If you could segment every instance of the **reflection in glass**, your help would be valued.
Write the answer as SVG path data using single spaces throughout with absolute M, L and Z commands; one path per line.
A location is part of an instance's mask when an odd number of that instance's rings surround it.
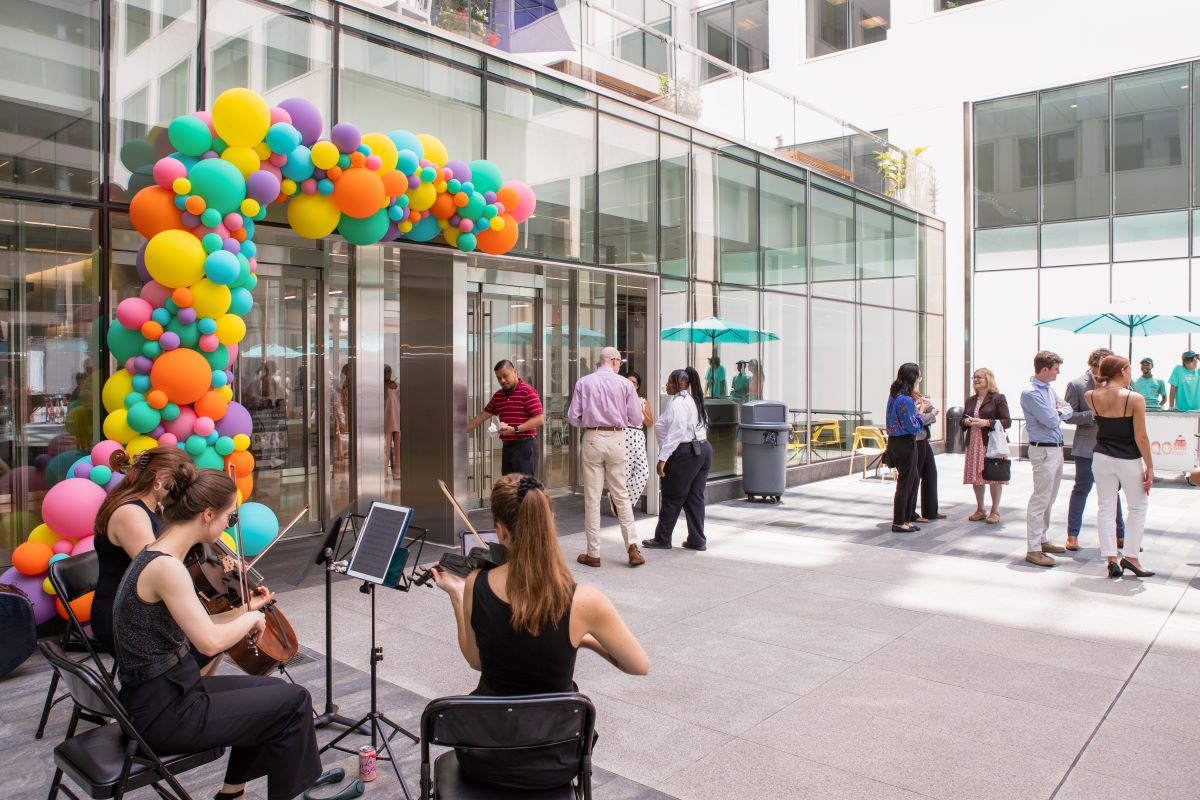
M 989 367 L 994 373 L 1001 391 L 1012 399 L 1028 386 L 1032 368 L 1032 357 L 1039 349 L 1039 330 L 1035 325 L 1039 318 L 1038 305 L 1030 300 L 1038 295 L 1038 271 L 1030 270 L 1002 273 L 985 273 L 973 275 L 972 313 L 974 331 L 1004 331 L 1004 336 L 975 336 L 972 341 L 972 361 L 969 368 Z M 1074 338 L 1090 341 L 1094 348 L 1096 340 L 1082 336 Z M 954 398 L 957 404 L 966 398 Z
M 1188 211 L 1113 218 L 1113 261 L 1122 261 L 1186 257 L 1188 252 Z
M 975 271 L 1037 268 L 1037 226 L 1014 228 L 1003 228 L 975 231 Z
M 859 318 L 860 330 L 858 340 L 860 372 L 860 407 L 864 412 L 865 421 L 854 424 L 885 424 L 885 411 L 890 385 L 900 364 L 916 357 L 915 330 L 910 342 L 902 346 L 895 336 L 894 311 L 886 309 L 865 306 L 860 309 Z M 907 357 L 901 361 L 900 352 L 906 353 Z
M 891 20 L 891 0 L 853 0 L 850 4 L 851 14 L 852 46 L 858 46 L 886 40 Z
M 655 200 L 657 193 L 656 169 L 658 136 L 654 131 L 601 114 L 599 124 L 599 235 L 600 263 L 653 271 L 657 255 L 657 232 Z
M 857 212 L 857 251 L 859 259 L 858 274 L 860 281 L 860 298 L 862 302 L 890 306 L 893 301 L 892 283 L 893 267 L 892 216 L 886 213 L 865 205 L 859 205 Z
M 1038 217 L 1037 199 L 1038 165 L 1036 95 L 1030 94 L 974 105 L 974 161 L 976 227 L 1004 226 L 1036 221 Z
M 793 428 L 788 445 L 788 466 L 808 463 L 808 451 L 805 438 L 802 434 L 805 418 L 807 382 L 807 307 L 805 298 L 768 292 L 763 294 L 763 328 L 780 336 L 778 341 L 763 343 L 761 364 L 764 372 L 772 378 L 771 384 L 764 386 L 763 399 L 783 402 L 788 408 L 788 419 Z
M 767 0 L 736 0 L 697 13 L 698 45 L 700 50 L 718 60 L 733 65 L 749 73 L 768 69 L 770 65 L 769 46 L 769 20 Z M 729 74 L 713 62 L 704 61 L 702 80 L 711 80 Z
M 795 291 L 805 291 L 807 282 L 807 269 L 805 247 L 806 235 L 805 184 L 799 180 L 788 178 L 765 170 L 760 172 L 760 220 L 764 267 L 764 284 L 770 286 L 785 286 Z
M 1189 196 L 1187 162 L 1183 143 L 1187 141 L 1189 69 L 1185 65 L 1113 79 L 1114 152 L 1115 172 L 1115 214 L 1161 210 L 1188 206 Z
M 350 329 L 351 299 L 349 276 L 349 253 L 351 246 L 341 241 L 331 243 L 330 263 L 324 278 L 325 297 L 323 322 L 325 337 L 325 407 L 328 417 L 329 442 L 327 447 L 329 475 L 326 489 L 331 509 L 340 509 L 348 503 L 351 495 L 351 477 L 357 468 L 350 442 L 350 433 L 354 428 L 356 381 L 368 382 L 368 376 L 355 376 L 352 370 Z
M 922 294 L 922 311 L 933 314 L 941 314 L 945 312 L 945 235 L 943 231 L 935 228 L 922 226 L 922 244 L 923 266 L 921 274 Z
M 854 300 L 855 255 L 854 201 L 813 188 L 812 196 L 812 219 L 813 229 L 811 235 L 813 292 L 820 295 Z
M 702 279 L 718 278 L 723 281 L 751 284 L 757 284 L 757 207 L 756 170 L 752 165 L 706 150 L 696 149 L 694 161 L 694 222 L 696 237 L 696 276 Z
M 820 377 L 811 384 L 811 422 L 804 431 L 804 440 L 808 442 L 813 455 L 819 459 L 838 455 L 852 444 L 853 420 L 861 415 L 856 389 L 858 381 L 855 310 L 853 304 L 815 298 L 811 301 L 812 329 L 820 334 L 812 338 L 812 374 Z
M 891 23 L 891 0 L 807 0 L 808 57 L 813 58 L 846 49 L 885 40 Z
M 893 304 L 898 308 L 917 310 L 918 302 L 919 226 L 916 222 L 895 216 L 893 223 L 894 228 L 893 235 L 894 263 Z
M 595 110 L 520 88 L 489 80 L 487 91 L 488 126 L 487 158 L 497 164 L 504 175 L 520 175 L 536 191 L 538 202 L 537 213 L 522 228 L 514 253 L 591 262 L 595 258 L 591 241 L 586 239 L 594 229 L 595 197 Z
M 660 177 L 659 222 L 661 271 L 666 275 L 686 276 L 688 272 L 687 251 L 690 237 L 689 186 L 690 145 L 686 142 L 666 135 L 660 135 Z
M 1046 267 L 1105 262 L 1109 261 L 1109 224 L 1107 219 L 1098 219 L 1043 225 L 1041 230 L 1042 266 Z
M 663 278 L 660 282 L 660 330 L 685 323 L 691 319 L 688 303 L 686 281 Z M 657 392 L 664 398 L 657 404 L 656 418 L 661 411 L 665 402 L 665 386 L 667 378 L 673 370 L 685 368 L 691 364 L 689 344 L 685 342 L 669 341 L 659 339 L 659 353 L 660 373 L 657 377 Z M 654 403 L 655 393 L 648 392 L 646 396 Z
M 1043 218 L 1048 221 L 1103 216 L 1109 213 L 1109 118 L 1108 83 L 1104 80 L 1041 93 L 1041 135 L 1043 186 Z

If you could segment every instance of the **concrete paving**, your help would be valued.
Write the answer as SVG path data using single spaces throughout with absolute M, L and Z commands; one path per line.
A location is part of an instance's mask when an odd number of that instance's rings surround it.
M 564 535 L 559 542 L 578 579 L 599 586 L 612 600 L 651 656 L 650 676 L 626 676 L 588 652 L 581 653 L 575 678 L 599 708 L 598 798 L 892 798 L 1105 800 L 1109 798 L 1195 798 L 1200 772 L 1200 523 L 1194 513 L 1200 491 L 1183 487 L 1154 488 L 1143 563 L 1160 574 L 1148 579 L 1108 580 L 1096 545 L 1094 497 L 1088 507 L 1080 549 L 1049 570 L 1024 564 L 1024 505 L 1029 489 L 1029 464 L 1016 462 L 998 526 L 968 522 L 974 496 L 961 482 L 962 456 L 939 456 L 943 520 L 912 534 L 890 533 L 892 484 L 850 476 L 790 489 L 780 507 L 736 501 L 709 507 L 708 551 L 648 551 L 646 566 L 633 570 L 623 563 L 618 528 L 606 517 L 600 570 L 575 565 L 583 534 Z M 478 679 L 459 654 L 449 602 L 437 589 L 379 594 L 379 640 L 386 650 L 380 669 L 399 720 L 410 725 L 427 697 L 471 691 Z M 341 664 L 365 668 L 370 639 L 367 599 L 351 581 L 336 584 L 334 653 Z M 323 590 L 316 586 L 287 593 L 287 612 L 307 648 L 323 644 Z M 1070 465 L 1055 510 L 1053 539 L 1062 542 L 1071 476 Z M 362 672 L 354 671 L 346 688 L 362 700 Z M 6 727 L 28 728 L 29 707 Z M 324 688 L 315 669 L 308 684 L 318 698 Z M 406 768 L 415 770 L 415 749 L 404 745 Z M 654 521 L 639 520 L 639 537 L 650 537 Z M 14 750 L 6 750 L 0 762 L 11 766 Z

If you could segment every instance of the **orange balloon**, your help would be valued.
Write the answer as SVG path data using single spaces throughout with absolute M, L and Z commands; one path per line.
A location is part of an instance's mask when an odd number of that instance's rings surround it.
M 134 197 L 130 205 L 130 219 L 136 230 L 148 240 L 161 231 L 172 229 L 186 230 L 181 219 L 181 212 L 175 205 L 175 194 L 171 190 L 156 186 L 147 186 L 139 191 Z
M 206 210 L 206 204 L 203 198 L 198 195 L 193 195 L 188 197 L 185 203 L 185 207 L 188 212 L 198 216 Z
M 509 213 L 505 213 L 501 217 L 505 224 L 502 230 L 489 229 L 478 234 L 477 239 L 477 248 L 485 253 L 493 255 L 501 255 L 511 250 L 518 240 L 518 226 Z
M 186 348 L 179 348 L 174 350 L 164 352 L 155 360 L 150 374 L 152 387 L 164 392 L 170 401 L 180 405 L 193 404 L 210 390 L 212 379 L 212 368 L 204 357 L 199 352 Z
M 382 179 L 377 173 L 364 168 L 353 168 L 345 171 L 334 185 L 332 196 L 335 204 L 341 212 L 351 217 L 362 219 L 376 214 L 387 200 Z
M 87 623 L 90 619 L 94 596 L 94 592 L 90 592 L 77 598 L 70 604 L 76 616 L 80 623 Z M 63 619 L 67 619 L 67 613 L 61 599 L 55 598 L 56 606 L 58 613 Z
M 252 475 L 247 475 L 236 480 L 236 485 L 242 497 L 242 502 L 249 500 L 253 490 L 254 484 Z
M 193 305 L 194 301 L 194 296 L 192 290 L 187 287 L 178 287 L 172 293 L 172 299 L 179 307 L 189 307 Z
M 239 479 L 250 476 L 254 469 L 255 463 L 253 455 L 247 450 L 236 450 L 226 457 L 226 465 L 234 468 L 236 477 Z
M 382 178 L 385 194 L 390 197 L 397 197 L 407 191 L 408 187 L 407 177 L 403 175 L 398 171 L 393 170 L 383 174 Z
M 20 574 L 32 576 L 45 572 L 48 568 L 50 559 L 55 554 L 50 545 L 40 541 L 27 541 L 14 548 L 11 557 L 12 564 Z
M 497 201 L 504 205 L 506 211 L 511 211 L 517 208 L 520 201 L 520 197 L 517 191 L 511 187 L 502 187 L 497 193 Z
M 195 402 L 195 411 L 197 415 L 208 417 L 215 421 L 222 419 L 226 415 L 228 408 L 228 402 L 225 397 L 216 391 L 207 391 L 200 399 Z
M 169 401 L 165 393 L 160 390 L 151 390 L 146 396 L 146 401 L 152 408 L 161 409 L 165 407 Z
M 461 208 L 466 206 L 470 201 L 469 196 L 464 192 L 460 192 L 453 194 L 453 202 L 456 207 Z
M 326 175 L 328 179 L 335 182 L 339 180 L 343 173 L 343 170 L 339 167 L 334 166 L 326 171 Z
M 247 237 L 247 233 L 244 227 L 231 232 L 230 231 L 230 236 L 239 242 L 244 242 Z
M 154 320 L 147 320 L 141 327 L 141 332 L 142 336 L 151 341 L 156 341 L 163 335 L 163 329 L 161 324 Z
M 362 167 L 365 165 L 366 155 L 361 152 L 355 152 L 350 155 L 350 162 L 352 167 Z
M 457 211 L 453 196 L 447 193 L 441 193 L 437 197 L 433 205 L 430 209 L 431 216 L 441 219 L 448 219 L 454 215 Z

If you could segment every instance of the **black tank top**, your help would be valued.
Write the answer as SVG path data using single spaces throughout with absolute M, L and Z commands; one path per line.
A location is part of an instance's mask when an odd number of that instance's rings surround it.
M 571 603 L 558 621 L 544 623 L 536 636 L 513 627 L 511 606 L 500 599 L 490 587 L 487 571 L 483 571 L 475 578 L 471 622 L 481 659 L 481 678 L 476 693 L 487 695 L 519 695 L 575 691 L 573 675 L 578 649 L 571 644 L 569 627 Z
M 132 562 L 124 549 L 111 541 L 104 531 L 97 531 L 93 542 L 98 561 L 98 573 L 91 618 L 93 634 L 109 652 L 113 652 L 113 606 L 118 586 Z M 122 505 L 135 505 L 141 508 L 149 518 L 153 534 L 156 540 L 163 525 L 160 515 L 140 500 L 133 500 Z
M 137 594 L 137 583 L 141 573 L 150 562 L 159 557 L 171 557 L 163 552 L 147 550 L 142 551 L 132 562 L 118 588 L 113 609 L 114 619 L 120 634 L 116 642 L 116 656 L 123 674 L 165 662 L 187 644 L 186 636 L 163 602 L 147 603 Z
M 1136 442 L 1132 416 L 1124 415 L 1128 407 L 1129 396 L 1127 392 L 1122 417 L 1111 417 L 1101 416 L 1097 411 L 1094 415 L 1097 426 L 1097 438 L 1094 451 L 1116 459 L 1135 460 L 1142 458 Z

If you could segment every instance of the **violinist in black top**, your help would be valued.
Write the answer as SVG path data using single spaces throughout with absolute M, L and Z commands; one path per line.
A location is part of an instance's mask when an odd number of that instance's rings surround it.
M 190 640 L 204 655 L 215 656 L 265 628 L 264 616 L 259 610 L 274 597 L 263 587 L 241 608 L 210 618 L 196 594 L 182 559 L 196 544 L 215 542 L 224 530 L 236 524 L 236 485 L 226 474 L 213 470 L 197 470 L 189 462 L 174 469 L 169 478 L 171 489 L 162 501 L 165 525 L 158 539 L 135 556 L 117 591 L 113 611 L 115 646 L 121 681 L 120 696 L 139 732 L 160 752 L 189 752 L 216 746 L 231 747 L 225 783 L 216 800 L 241 800 L 246 781 L 267 775 L 269 800 L 291 800 L 313 784 L 321 771 L 309 694 L 305 689 L 277 678 L 242 675 L 202 677 L 187 648 Z
M 528 475 L 508 474 L 498 479 L 491 493 L 491 508 L 498 537 L 507 549 L 507 562 L 489 570 L 472 572 L 465 580 L 445 570 L 433 569 L 434 580 L 450 597 L 458 625 L 459 647 L 470 666 L 482 674 L 474 694 L 495 696 L 575 692 L 573 677 L 577 650 L 582 646 L 597 652 L 627 674 L 647 675 L 649 659 L 608 598 L 594 587 L 576 583 L 563 558 L 558 542 L 550 499 L 541 483 Z M 545 773 L 522 765 L 520 758 L 508 754 L 501 763 L 465 751 L 458 754 L 459 765 L 477 781 L 519 789 L 536 789 L 563 784 L 565 776 Z

